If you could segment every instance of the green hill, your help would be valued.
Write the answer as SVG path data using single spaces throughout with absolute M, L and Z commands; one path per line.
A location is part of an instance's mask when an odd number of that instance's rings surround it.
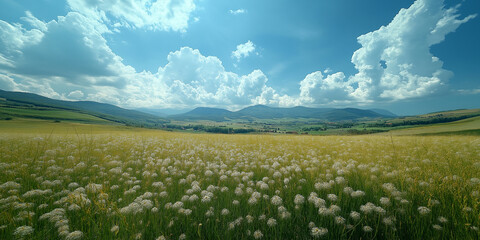
M 179 120 L 206 120 L 223 121 L 235 119 L 251 120 L 292 119 L 312 119 L 328 121 L 337 121 L 354 120 L 368 118 L 389 118 L 389 117 L 373 111 L 353 108 L 336 109 L 334 108 L 311 108 L 299 106 L 290 108 L 271 107 L 263 105 L 255 105 L 233 112 L 224 109 L 214 108 L 198 108 L 186 113 L 173 116 L 171 118 Z
M 125 109 L 109 104 L 86 101 L 69 101 L 57 100 L 30 93 L 18 92 L 12 92 L 0 90 L 0 117 L 5 119 L 17 117 L 24 118 L 32 118 L 54 120 L 63 120 L 84 122 L 105 123 L 114 123 L 141 126 L 155 126 L 169 121 L 162 118 L 149 114 L 137 111 Z
M 429 125 L 411 128 L 397 130 L 393 130 L 387 133 L 382 134 L 403 135 L 480 135 L 480 116 L 477 116 L 456 121 L 445 123 L 440 123 Z M 449 112 L 450 114 L 453 112 Z

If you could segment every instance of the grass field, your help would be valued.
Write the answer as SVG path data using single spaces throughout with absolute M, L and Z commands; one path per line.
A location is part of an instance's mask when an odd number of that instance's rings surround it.
M 0 136 L 3 133 L 28 134 L 32 133 L 42 135 L 42 136 L 50 134 L 105 134 L 115 132 L 136 132 L 155 131 L 141 128 L 128 127 L 120 124 L 116 124 L 109 122 L 106 124 L 92 124 L 73 122 L 65 121 L 59 122 L 37 119 L 30 119 L 16 118 L 12 120 L 0 120 Z
M 478 239 L 480 223 L 480 138 L 473 136 L 299 136 L 275 135 L 223 135 L 178 133 L 110 126 L 60 123 L 52 130 L 44 123 L 30 124 L 29 130 L 25 129 L 26 122 L 0 122 L 0 239 L 318 239 Z
M 101 123 L 108 123 L 109 121 L 87 114 L 71 111 L 56 109 L 36 107 L 37 108 L 14 108 L 0 107 L 0 115 L 11 116 L 23 118 L 43 119 L 58 120 L 74 121 L 78 122 Z
M 479 135 L 480 125 L 480 117 L 475 117 L 448 123 L 433 124 L 433 125 L 418 127 L 396 130 L 391 131 L 384 133 L 380 133 L 386 135 L 447 135 Z

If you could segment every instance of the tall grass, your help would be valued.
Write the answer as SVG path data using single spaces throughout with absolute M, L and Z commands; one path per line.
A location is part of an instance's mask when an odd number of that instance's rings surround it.
M 245 135 L 220 135 L 163 133 L 157 132 L 97 134 L 29 135 L 1 135 L 0 143 L 0 239 L 163 239 L 284 239 L 478 239 L 480 222 L 480 139 L 473 137 L 404 137 L 374 136 L 336 137 Z

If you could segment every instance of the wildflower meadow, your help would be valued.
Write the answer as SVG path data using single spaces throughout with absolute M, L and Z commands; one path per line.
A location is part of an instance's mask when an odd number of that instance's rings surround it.
M 438 137 L 342 136 L 232 135 L 192 134 L 153 131 L 140 133 L 84 134 L 0 134 L 0 239 L 279 239 L 480 239 L 480 141 L 478 137 L 460 136 Z

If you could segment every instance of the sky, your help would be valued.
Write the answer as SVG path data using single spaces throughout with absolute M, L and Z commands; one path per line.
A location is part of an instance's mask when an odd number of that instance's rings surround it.
M 0 5 L 0 90 L 31 92 L 52 98 L 66 100 L 88 100 L 108 103 L 131 109 L 143 108 L 179 110 L 197 107 L 217 107 L 235 110 L 258 104 L 280 107 L 306 106 L 313 107 L 336 107 L 383 108 L 401 115 L 409 115 L 461 108 L 480 108 L 480 0 L 401 0 L 395 1 L 375 0 L 297 1 L 275 0 L 84 0 L 1 0 Z

